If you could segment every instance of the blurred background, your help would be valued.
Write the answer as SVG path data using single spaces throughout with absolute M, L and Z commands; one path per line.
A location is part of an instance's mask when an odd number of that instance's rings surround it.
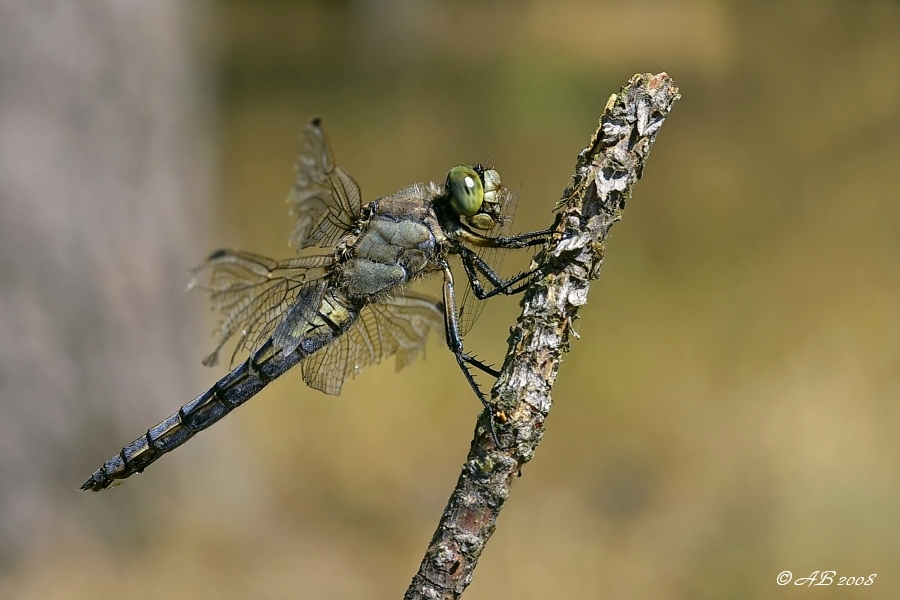
M 489 159 L 520 197 L 516 229 L 544 228 L 608 97 L 637 72 L 669 72 L 684 94 L 662 131 L 622 222 L 613 229 L 603 273 L 581 314 L 580 333 L 560 372 L 544 442 L 516 485 L 465 598 L 847 598 L 895 598 L 900 592 L 900 168 L 900 4 L 893 2 L 765 2 L 698 0 L 475 2 L 392 0 L 289 2 L 285 0 L 1 2 L 0 19 L 0 597 L 13 599 L 154 597 L 181 598 L 399 598 L 417 567 L 466 454 L 479 406 L 437 335 L 425 359 L 397 375 L 390 363 L 367 369 L 335 398 L 304 387 L 299 371 L 291 372 L 229 418 L 119 488 L 97 495 L 75 490 L 105 459 L 225 373 L 201 367 L 216 321 L 201 294 L 184 295 L 189 270 L 217 246 L 289 257 L 286 198 L 301 129 L 312 114 L 322 115 L 338 160 L 371 200 L 417 180 L 441 180 L 451 165 Z M 516 299 L 496 299 L 465 341 L 477 354 L 500 360 L 518 307 Z M 826 568 L 850 577 L 878 574 L 871 588 L 779 588 L 774 581 L 782 569 L 801 577 Z

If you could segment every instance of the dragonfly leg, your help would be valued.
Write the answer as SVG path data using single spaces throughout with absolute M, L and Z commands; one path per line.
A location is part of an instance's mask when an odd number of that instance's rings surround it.
M 474 366 L 495 377 L 499 377 L 499 372 L 464 352 L 462 339 L 460 333 L 453 278 L 448 264 L 444 262 L 442 266 L 444 277 L 443 293 L 446 341 L 449 348 L 454 354 L 459 365 L 467 381 L 488 413 L 491 436 L 498 447 L 503 448 L 496 431 L 494 422 L 498 415 L 494 407 L 488 400 L 471 373 L 469 366 Z
M 516 249 L 545 244 L 556 231 L 556 225 L 546 229 L 514 235 L 514 236 L 494 238 L 494 243 L 499 247 L 511 249 Z
M 463 360 L 470 365 L 475 367 L 487 374 L 495 378 L 500 377 L 500 372 L 490 365 L 486 364 L 474 356 L 466 354 L 463 355 Z
M 486 262 L 473 252 L 467 251 L 460 254 L 462 262 L 474 294 L 480 300 L 484 300 L 499 294 L 514 295 L 524 291 L 531 283 L 530 278 L 541 270 L 542 266 L 538 266 L 506 280 L 502 279 Z M 486 292 L 478 275 L 479 271 L 495 287 L 491 290 Z M 512 287 L 524 280 L 528 280 L 520 286 Z

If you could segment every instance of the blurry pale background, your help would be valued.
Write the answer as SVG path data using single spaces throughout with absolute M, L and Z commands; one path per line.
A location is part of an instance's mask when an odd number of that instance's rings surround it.
M 280 257 L 290 256 L 286 198 L 300 129 L 312 113 L 323 116 L 339 161 L 372 199 L 414 181 L 442 178 L 450 165 L 489 159 L 520 196 L 517 229 L 543 228 L 609 96 L 635 72 L 668 72 L 683 90 L 621 224 L 614 228 L 604 269 L 581 316 L 580 337 L 562 368 L 544 442 L 516 485 L 465 598 L 896 598 L 900 592 L 900 12 L 898 2 L 630 2 L 268 1 L 1 1 L 0 15 L 0 598 L 399 598 L 416 569 L 464 458 L 479 407 L 438 335 L 431 340 L 427 359 L 396 375 L 392 363 L 365 370 L 337 399 L 308 389 L 294 371 L 217 426 L 117 489 L 98 495 L 74 491 L 104 459 L 224 374 L 201 367 L 215 321 L 201 295 L 183 295 L 189 269 L 216 247 L 238 247 Z M 514 298 L 493 301 L 466 342 L 476 353 L 499 360 L 518 307 Z M 878 578 L 866 589 L 777 587 L 774 578 L 787 568 L 798 577 L 823 569 Z

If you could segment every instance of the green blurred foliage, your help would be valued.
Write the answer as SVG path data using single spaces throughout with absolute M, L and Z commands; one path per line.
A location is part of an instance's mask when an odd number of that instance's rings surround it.
M 442 179 L 450 165 L 488 159 L 520 195 L 516 229 L 543 228 L 609 96 L 634 73 L 668 71 L 684 94 L 660 134 L 642 181 L 609 242 L 606 264 L 578 324 L 580 335 L 562 367 L 544 442 L 516 485 L 466 598 L 689 598 L 850 597 L 836 586 L 811 590 L 775 585 L 777 573 L 836 569 L 839 575 L 880 575 L 858 597 L 895 598 L 900 551 L 898 437 L 900 374 L 900 6 L 895 2 L 550 2 L 310 2 L 222 0 L 216 13 L 221 153 L 215 241 L 274 256 L 289 256 L 286 205 L 299 129 L 314 113 L 323 116 L 337 158 L 371 200 L 414 181 Z M 307 389 L 293 372 L 221 426 L 240 459 L 226 492 L 240 494 L 241 520 L 222 523 L 207 512 L 219 492 L 209 484 L 185 506 L 168 505 L 154 535 L 125 557 L 99 547 L 61 562 L 61 580 L 100 564 L 113 589 L 179 598 L 398 598 L 415 570 L 465 455 L 479 405 L 438 338 L 423 361 L 396 375 L 391 364 L 366 370 L 335 399 Z M 466 343 L 479 354 L 500 361 L 518 303 L 501 298 L 490 305 Z

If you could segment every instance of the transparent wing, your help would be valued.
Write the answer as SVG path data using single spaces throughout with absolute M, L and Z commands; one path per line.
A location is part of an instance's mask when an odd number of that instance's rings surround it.
M 424 349 L 429 330 L 443 328 L 443 311 L 441 303 L 423 297 L 411 296 L 397 296 L 383 303 L 367 305 L 349 330 L 329 345 L 302 361 L 303 378 L 309 386 L 332 395 L 338 395 L 345 381 L 358 373 L 366 365 L 380 363 L 383 358 L 394 355 L 397 371 L 411 364 Z
M 247 252 L 221 250 L 212 254 L 203 265 L 193 270 L 189 289 L 199 289 L 209 292 L 212 307 L 222 312 L 224 318 L 217 330 L 218 343 L 214 351 L 203 360 L 203 365 L 212 366 L 218 362 L 218 354 L 229 339 L 237 335 L 237 341 L 231 357 L 231 363 L 242 349 L 252 353 L 268 339 L 282 320 L 291 319 L 295 322 L 314 315 L 325 287 L 324 279 L 334 260 L 332 256 L 307 256 L 278 261 Z
M 471 285 L 466 285 L 459 303 L 459 323 L 461 336 L 468 333 L 483 310 L 485 302 L 478 299 L 472 290 Z M 501 222 L 485 234 L 491 237 L 508 236 L 511 230 L 517 204 L 518 196 L 503 188 L 499 192 L 502 205 Z M 479 247 L 475 249 L 478 256 L 483 260 L 495 271 L 499 273 L 505 254 L 508 250 L 501 248 Z
M 314 117 L 301 134 L 301 149 L 295 169 L 296 179 L 287 202 L 291 204 L 291 213 L 297 220 L 289 241 L 299 250 L 314 245 L 330 249 L 344 233 L 353 229 L 359 219 L 360 209 L 360 190 L 355 181 L 334 163 L 333 157 L 319 119 Z

